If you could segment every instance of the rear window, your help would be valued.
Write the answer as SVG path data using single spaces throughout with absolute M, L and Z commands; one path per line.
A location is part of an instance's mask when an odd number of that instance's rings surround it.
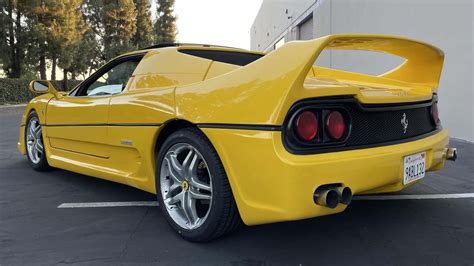
M 264 56 L 263 55 L 250 53 L 241 52 L 227 51 L 204 50 L 188 49 L 181 49 L 178 51 L 190 55 L 208 59 L 211 60 L 230 64 L 244 66 L 257 60 Z

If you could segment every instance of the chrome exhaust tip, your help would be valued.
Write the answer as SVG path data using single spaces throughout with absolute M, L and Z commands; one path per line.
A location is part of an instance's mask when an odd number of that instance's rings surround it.
M 315 203 L 318 205 L 326 207 L 333 209 L 336 208 L 340 200 L 339 197 L 339 193 L 334 189 L 317 189 L 314 194 L 313 198 Z
M 339 202 L 342 204 L 347 205 L 351 203 L 352 199 L 353 196 L 352 191 L 349 187 L 339 187 L 335 189 L 338 193 L 339 197 Z
M 457 149 L 455 148 L 447 148 L 446 155 L 446 159 L 448 160 L 455 161 L 457 158 Z

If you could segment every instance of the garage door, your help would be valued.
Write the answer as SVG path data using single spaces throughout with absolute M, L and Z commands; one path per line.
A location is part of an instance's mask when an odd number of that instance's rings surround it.
M 299 30 L 299 39 L 302 40 L 306 40 L 313 39 L 313 18 L 311 15 L 311 17 L 301 24 L 300 24 L 298 28 Z

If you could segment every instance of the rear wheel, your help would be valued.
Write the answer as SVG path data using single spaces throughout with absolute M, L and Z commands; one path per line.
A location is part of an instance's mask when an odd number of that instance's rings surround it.
M 27 157 L 30 164 L 35 170 L 40 171 L 44 171 L 50 169 L 50 167 L 47 161 L 46 156 L 44 145 L 42 132 L 42 128 L 37 114 L 34 110 L 29 115 L 27 120 L 27 124 L 25 130 L 25 141 L 27 152 Z
M 208 241 L 219 237 L 235 229 L 241 222 L 228 180 L 221 162 L 215 150 L 206 138 L 197 128 L 186 128 L 178 131 L 170 135 L 163 144 L 157 158 L 156 185 L 157 197 L 163 212 L 171 226 L 183 237 L 191 241 Z

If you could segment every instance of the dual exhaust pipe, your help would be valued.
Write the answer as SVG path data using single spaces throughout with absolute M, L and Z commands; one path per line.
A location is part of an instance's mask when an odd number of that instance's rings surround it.
M 332 209 L 337 207 L 338 204 L 342 204 L 347 205 L 351 203 L 353 195 L 352 190 L 348 187 L 333 185 L 324 185 L 317 188 L 313 196 L 314 202 L 318 205 L 330 208 Z

